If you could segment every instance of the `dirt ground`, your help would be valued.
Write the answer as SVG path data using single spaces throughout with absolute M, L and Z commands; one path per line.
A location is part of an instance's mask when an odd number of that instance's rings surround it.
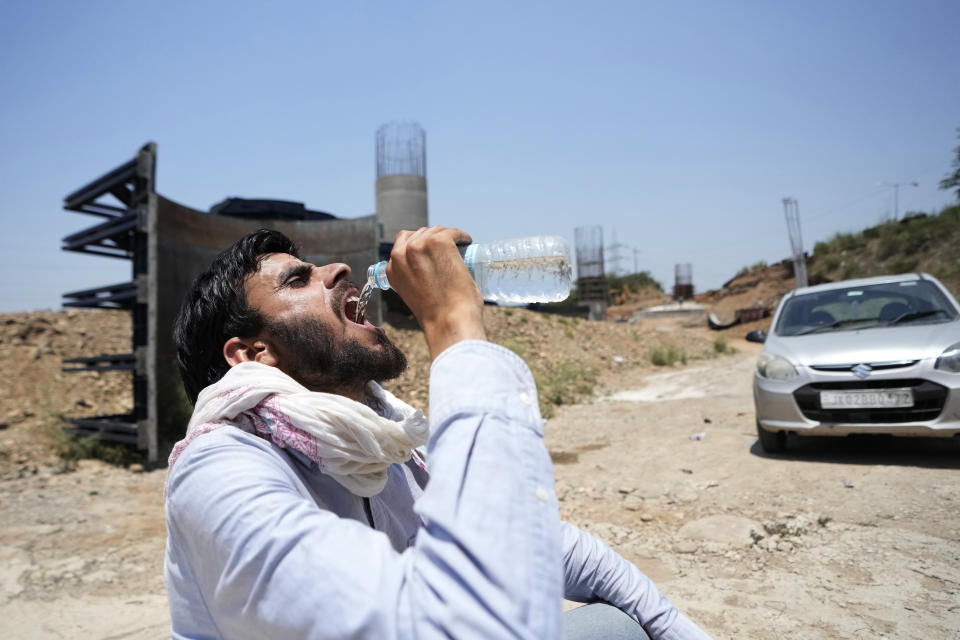
M 579 403 L 557 406 L 546 426 L 546 443 L 553 457 L 562 516 L 602 538 L 648 573 L 672 601 L 715 638 L 960 638 L 960 500 L 956 491 L 960 444 L 956 441 L 821 438 L 792 441 L 788 455 L 766 456 L 756 443 L 750 383 L 757 347 L 730 333 L 733 355 L 708 354 L 713 336 L 704 329 L 653 325 L 569 324 L 501 310 L 490 315 L 498 339 L 525 351 L 531 363 L 556 357 L 544 346 L 565 339 L 569 352 L 601 371 L 595 391 Z M 42 444 L 49 413 L 122 409 L 123 388 L 92 374 L 76 374 L 81 380 L 58 374 L 59 358 L 71 348 L 77 317 L 38 314 L 0 319 L 0 356 L 12 381 L 0 398 L 0 638 L 167 638 L 169 622 L 162 573 L 164 538 L 162 488 L 165 471 L 111 466 L 93 459 L 67 465 Z M 650 344 L 665 342 L 686 346 L 687 366 L 653 367 L 645 358 Z M 86 350 L 96 353 L 103 340 L 124 341 L 124 324 L 108 315 L 96 318 L 102 331 L 83 330 Z M 424 390 L 423 370 L 417 364 L 398 389 L 413 402 Z M 399 341 L 414 344 L 418 334 L 400 332 Z

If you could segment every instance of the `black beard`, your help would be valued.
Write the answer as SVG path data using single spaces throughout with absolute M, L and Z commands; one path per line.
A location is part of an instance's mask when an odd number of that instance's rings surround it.
M 368 348 L 352 338 L 337 344 L 334 331 L 317 318 L 304 318 L 291 322 L 269 321 L 265 323 L 265 331 L 284 347 L 285 355 L 284 369 L 288 375 L 309 389 L 332 392 L 347 387 L 363 386 L 368 380 L 383 381 L 397 378 L 406 368 L 407 362 L 404 354 L 383 334 L 376 334 L 377 346 Z

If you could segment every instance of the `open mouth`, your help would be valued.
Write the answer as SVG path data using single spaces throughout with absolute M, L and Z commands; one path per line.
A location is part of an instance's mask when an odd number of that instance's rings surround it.
M 359 291 L 355 288 L 351 288 L 346 292 L 343 310 L 345 318 L 349 321 L 363 326 L 366 322 L 365 314 L 361 313 L 358 318 L 357 311 L 360 302 Z

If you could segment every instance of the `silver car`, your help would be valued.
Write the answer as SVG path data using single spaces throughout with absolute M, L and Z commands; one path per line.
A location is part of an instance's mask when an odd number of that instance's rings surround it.
M 844 281 L 793 290 L 783 298 L 773 318 L 769 336 L 754 331 L 747 339 L 764 342 L 754 378 L 754 395 L 759 443 L 766 452 L 784 451 L 788 434 L 841 436 L 858 433 L 876 433 L 908 436 L 951 437 L 960 435 L 960 308 L 951 294 L 932 276 L 920 273 Z

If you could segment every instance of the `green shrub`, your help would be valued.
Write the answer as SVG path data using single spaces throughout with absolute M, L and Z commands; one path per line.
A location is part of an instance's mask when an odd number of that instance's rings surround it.
M 925 251 L 930 248 L 932 238 L 926 230 L 918 226 L 914 227 L 908 226 L 906 232 L 901 234 L 902 238 L 900 245 L 900 253 L 911 255 Z
M 44 424 L 45 435 L 52 444 L 57 455 L 64 463 L 65 468 L 73 468 L 78 460 L 85 459 L 97 459 L 112 465 L 124 467 L 134 463 L 143 463 L 143 456 L 133 448 L 121 444 L 104 442 L 97 435 L 85 436 L 79 436 L 67 430 L 69 425 L 61 416 L 50 415 Z
M 622 292 L 625 287 L 629 287 L 633 291 L 638 291 L 645 288 L 653 288 L 663 293 L 663 288 L 661 283 L 652 277 L 648 271 L 641 272 L 619 276 L 615 275 L 611 275 L 607 277 L 609 288 L 613 291 Z
M 901 251 L 901 243 L 899 238 L 893 234 L 885 235 L 879 240 L 877 247 L 876 256 L 879 261 L 886 261 Z
M 850 279 L 862 277 L 864 276 L 864 271 L 858 260 L 844 260 L 841 266 L 841 279 Z
M 651 363 L 656 366 L 674 366 L 678 361 L 685 365 L 687 362 L 687 357 L 684 349 L 673 345 L 662 345 L 651 348 L 649 352 L 649 358 Z
M 541 413 L 544 418 L 552 417 L 555 406 L 574 404 L 593 393 L 598 377 L 597 372 L 591 368 L 585 368 L 573 361 L 565 361 L 548 370 L 535 372 L 535 379 L 537 384 Z
M 742 267 L 737 273 L 735 277 L 741 277 L 762 269 L 766 268 L 768 265 L 766 261 L 762 260 L 756 262 L 751 265 Z
M 915 271 L 919 263 L 917 258 L 907 256 L 903 256 L 892 262 L 888 270 L 891 273 L 907 273 Z
M 730 346 L 727 341 L 726 336 L 720 335 L 713 341 L 713 349 L 716 354 L 728 354 L 735 353 L 736 349 Z
M 831 244 L 834 250 L 839 251 L 847 251 L 854 250 L 862 246 L 862 240 L 860 237 L 847 233 L 837 233 L 831 241 Z
M 501 341 L 499 344 L 513 352 L 523 360 L 527 360 L 530 354 L 530 345 L 526 340 L 516 337 L 508 337 Z
M 823 268 L 825 272 L 831 272 L 836 271 L 839 267 L 841 263 L 840 257 L 835 255 L 828 255 L 823 262 Z

